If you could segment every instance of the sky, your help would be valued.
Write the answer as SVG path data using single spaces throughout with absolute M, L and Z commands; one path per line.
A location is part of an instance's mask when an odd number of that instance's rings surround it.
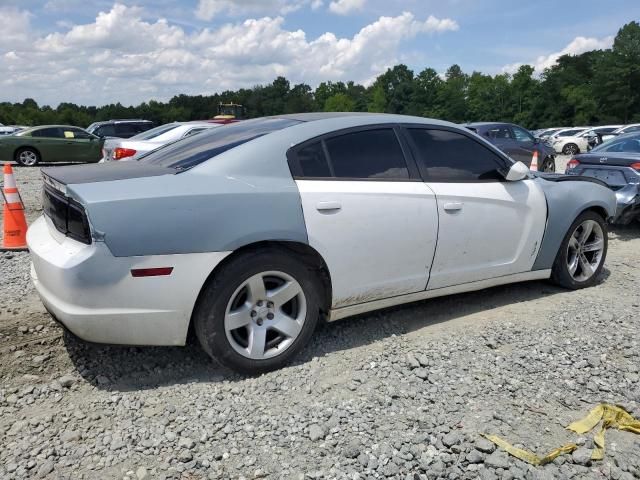
M 520 64 L 532 64 L 538 73 L 553 64 L 560 54 L 578 54 L 592 49 L 609 48 L 620 26 L 640 18 L 640 0 L 449 0 L 117 0 L 0 0 L 0 101 L 22 101 L 25 97 L 56 107 L 61 101 L 92 106 L 118 102 L 131 106 L 149 100 L 165 101 L 178 94 L 207 94 L 268 83 L 281 74 L 293 84 L 304 82 L 314 87 L 323 81 L 351 80 L 369 85 L 375 77 L 397 63 L 405 63 L 417 73 L 428 66 L 443 74 L 449 66 L 457 62 L 465 72 L 479 71 L 491 74 L 516 71 Z

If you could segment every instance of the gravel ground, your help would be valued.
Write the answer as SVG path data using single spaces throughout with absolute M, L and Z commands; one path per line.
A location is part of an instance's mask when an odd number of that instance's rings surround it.
M 293 366 L 255 378 L 241 377 L 214 365 L 199 348 L 136 348 L 89 345 L 67 335 L 45 314 L 28 279 L 28 254 L 0 254 L 0 478 L 175 479 L 234 478 L 303 479 L 428 478 L 467 479 L 640 478 L 640 435 L 608 430 L 605 461 L 591 463 L 588 456 L 593 436 L 579 437 L 563 428 L 601 402 L 620 404 L 640 419 L 640 337 L 637 333 L 640 310 L 638 255 L 640 248 L 640 226 L 612 229 L 606 267 L 599 285 L 588 290 L 568 293 L 545 282 L 518 284 L 418 303 L 323 326 Z M 569 441 L 577 441 L 582 448 L 543 467 L 534 468 L 497 450 L 479 434 L 495 433 L 516 444 L 542 454 Z M 37 169 L 15 169 L 30 222 L 40 214 L 40 182 Z

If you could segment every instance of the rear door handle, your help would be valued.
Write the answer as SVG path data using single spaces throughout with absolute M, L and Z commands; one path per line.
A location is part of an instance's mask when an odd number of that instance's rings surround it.
M 316 209 L 319 211 L 336 211 L 341 209 L 341 203 L 337 201 L 322 201 L 317 203 Z
M 463 202 L 451 202 L 449 203 L 445 203 L 444 206 L 444 210 L 448 212 L 453 212 L 462 210 L 463 206 Z

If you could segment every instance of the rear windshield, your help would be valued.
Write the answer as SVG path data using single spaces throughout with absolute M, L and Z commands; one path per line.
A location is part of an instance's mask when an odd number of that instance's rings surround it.
M 163 134 L 180 126 L 180 124 L 176 123 L 172 123 L 168 124 L 165 124 L 151 129 L 138 134 L 130 138 L 130 140 L 149 140 L 157 137 Z
M 191 136 L 162 148 L 153 151 L 138 160 L 141 162 L 184 170 L 191 168 L 228 150 L 269 133 L 302 123 L 296 120 L 279 118 L 261 118 L 263 119 L 248 120 L 208 130 L 197 135 Z

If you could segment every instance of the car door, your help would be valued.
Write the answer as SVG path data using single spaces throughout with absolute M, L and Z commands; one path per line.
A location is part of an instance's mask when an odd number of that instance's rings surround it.
M 546 223 L 546 202 L 544 194 L 533 179 L 507 183 L 498 170 L 507 168 L 510 164 L 496 152 L 471 136 L 453 129 L 408 127 L 406 131 L 411 147 L 427 185 L 436 195 L 439 220 L 438 241 L 428 284 L 429 290 L 529 271 L 533 265 L 540 246 Z
M 68 161 L 81 162 L 94 162 L 100 159 L 101 155 L 101 142 L 95 137 L 82 129 L 69 127 L 70 128 L 63 128 L 63 134 L 65 138 L 67 147 L 67 155 Z
M 322 255 L 330 272 L 332 284 L 333 308 L 337 308 L 424 290 L 435 249 L 438 224 L 435 195 L 420 178 L 415 163 L 408 164 L 396 131 L 392 126 L 377 126 L 363 129 L 350 129 L 307 142 L 290 150 L 288 155 L 291 168 L 299 190 L 310 245 Z
M 536 151 L 536 142 L 534 137 L 528 132 L 519 126 L 514 125 L 510 126 L 513 135 L 514 143 L 514 152 L 511 156 L 514 160 L 523 162 L 525 165 L 530 166 L 532 161 L 534 149 Z M 543 159 L 541 158 L 538 160 L 541 166 Z
M 50 162 L 65 161 L 66 142 L 63 136 L 62 129 L 59 127 L 46 127 L 33 131 L 31 134 L 33 146 L 40 152 L 42 162 Z

